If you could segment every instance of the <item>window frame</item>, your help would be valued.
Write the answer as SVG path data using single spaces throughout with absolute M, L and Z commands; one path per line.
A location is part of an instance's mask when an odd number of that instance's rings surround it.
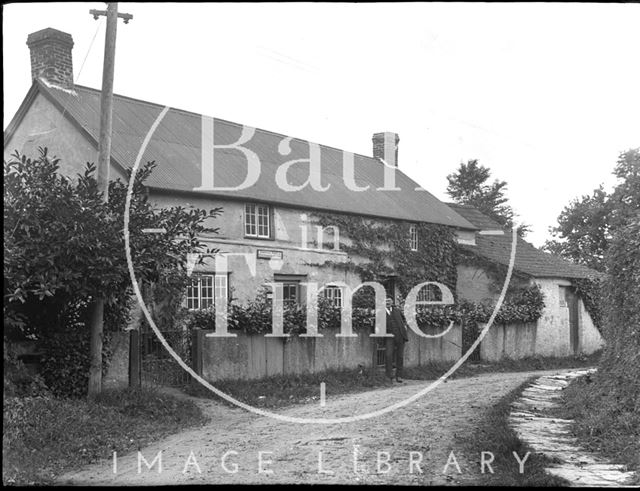
M 251 202 L 245 202 L 243 210 L 243 221 L 244 238 L 263 239 L 273 239 L 273 208 L 267 204 Z M 266 234 L 260 232 L 261 227 L 266 227 Z M 260 208 L 266 210 L 266 213 L 260 215 Z M 261 218 L 266 220 L 266 224 L 261 223 Z M 253 207 L 253 211 L 249 211 L 249 207 Z
M 416 296 L 416 301 L 420 301 L 433 302 L 442 301 L 442 293 L 438 288 L 437 291 L 441 293 L 438 296 L 436 293 L 436 289 L 435 285 L 429 284 L 431 285 L 426 285 L 421 288 L 418 292 Z
M 224 278 L 224 287 L 226 295 L 225 296 L 228 303 L 229 299 L 229 277 L 230 273 L 222 274 L 207 272 L 204 272 L 191 275 L 192 284 L 187 285 L 187 289 L 184 302 L 185 307 L 190 311 L 203 310 L 215 305 L 217 284 L 217 280 Z M 197 296 L 190 296 L 190 289 L 192 289 L 194 280 L 197 280 Z M 211 289 L 211 297 L 202 297 L 203 287 Z M 203 285 L 202 279 L 206 278 L 211 281 L 210 285 Z M 190 306 L 190 302 L 192 302 L 197 298 L 197 306 Z M 206 306 L 203 306 L 203 299 L 211 300 Z
M 343 304 L 343 292 L 342 288 L 336 285 L 327 285 L 323 290 L 323 294 L 324 298 L 329 300 L 330 303 L 333 307 L 342 308 Z M 329 291 L 334 292 L 331 294 L 329 294 Z
M 290 302 L 290 300 L 284 300 L 285 290 L 285 286 L 289 287 L 293 286 L 295 289 L 296 300 L 295 301 L 295 305 L 300 306 L 304 306 L 306 303 L 306 290 L 301 283 L 306 282 L 308 278 L 307 275 L 301 274 L 284 274 L 276 273 L 273 280 L 275 283 L 279 283 L 283 285 L 283 299 L 284 303 Z M 268 298 L 273 299 L 272 291 Z
M 409 227 L 409 247 L 411 251 L 418 251 L 419 245 L 419 240 L 418 229 L 416 224 L 411 224 Z

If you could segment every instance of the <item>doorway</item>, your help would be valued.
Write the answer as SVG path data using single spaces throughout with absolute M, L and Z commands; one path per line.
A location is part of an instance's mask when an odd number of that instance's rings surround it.
M 565 287 L 564 290 L 566 304 L 569 311 L 570 348 L 571 352 L 575 355 L 578 354 L 579 348 L 579 311 L 578 313 L 579 298 L 576 293 L 574 288 L 570 287 Z
M 381 283 L 385 289 L 386 296 L 393 298 L 395 303 L 396 297 L 396 276 L 388 276 L 381 279 Z

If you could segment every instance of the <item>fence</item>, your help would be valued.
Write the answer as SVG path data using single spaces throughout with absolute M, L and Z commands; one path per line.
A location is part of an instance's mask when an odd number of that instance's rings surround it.
M 483 339 L 480 346 L 480 356 L 483 361 L 498 361 L 506 358 L 515 360 L 535 356 L 536 352 L 536 343 L 537 325 L 534 321 L 533 323 L 515 324 L 493 324 Z M 480 325 L 481 330 L 485 325 Z
M 288 338 L 267 338 L 262 335 L 249 335 L 242 332 L 235 332 L 236 338 L 219 338 L 206 336 L 209 331 L 198 331 L 195 339 L 196 351 L 195 369 L 206 379 L 210 381 L 229 379 L 257 379 L 275 375 L 315 373 L 330 369 L 343 369 L 378 366 L 384 362 L 383 351 L 378 349 L 378 339 L 369 337 L 369 333 L 359 332 L 356 338 L 339 338 L 334 331 L 322 332 L 323 338 L 303 338 L 295 336 Z M 409 340 L 405 346 L 405 367 L 416 366 L 437 362 L 449 362 L 458 360 L 461 355 L 461 328 L 455 326 L 445 337 L 430 339 L 422 338 L 409 330 Z

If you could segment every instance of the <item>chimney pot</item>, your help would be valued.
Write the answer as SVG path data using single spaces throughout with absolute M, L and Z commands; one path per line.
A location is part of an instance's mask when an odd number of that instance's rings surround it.
M 373 144 L 373 157 L 375 158 L 382 159 L 391 166 L 398 167 L 398 148 L 399 138 L 398 134 L 391 132 L 381 132 L 379 133 L 375 133 L 372 138 Z
M 27 44 L 30 50 L 31 68 L 32 79 L 45 78 L 49 83 L 66 88 L 73 88 L 73 71 L 72 56 L 73 40 L 70 34 L 51 28 L 47 28 L 30 34 L 27 39 Z

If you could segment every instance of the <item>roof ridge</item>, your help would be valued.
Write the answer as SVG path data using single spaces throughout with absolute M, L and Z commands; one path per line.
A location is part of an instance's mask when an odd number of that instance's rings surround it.
M 374 157 L 328 145 L 297 137 L 292 136 L 266 129 L 253 126 L 249 126 L 258 131 L 272 135 L 307 143 L 313 143 L 322 147 L 342 152 L 348 152 L 354 155 L 375 161 L 384 166 L 380 160 Z M 123 99 L 162 108 L 167 107 L 166 105 L 132 97 L 114 93 L 113 96 Z M 168 106 L 171 111 L 175 111 L 186 114 L 201 117 L 206 115 L 172 106 Z M 246 125 L 222 118 L 210 116 L 219 121 L 239 127 L 246 127 Z M 75 84 L 74 88 L 79 88 L 89 90 L 101 94 L 101 90 L 86 86 Z M 45 87 L 51 89 L 62 89 L 54 85 Z M 409 176 L 398 167 L 396 168 L 409 177 Z
M 397 185 L 409 191 L 392 199 L 391 193 L 384 193 L 381 202 L 374 206 L 348 192 L 348 184 L 336 185 L 329 194 L 317 193 L 307 196 L 301 193 L 293 194 L 285 199 L 274 186 L 260 180 L 252 192 L 251 197 L 273 201 L 284 199 L 286 203 L 296 206 L 303 204 L 316 208 L 339 210 L 336 206 L 340 200 L 353 211 L 383 218 L 392 218 L 431 223 L 438 223 L 463 229 L 478 230 L 476 226 L 457 213 L 421 186 L 401 169 L 397 169 Z M 148 147 L 147 157 L 152 160 L 158 156 L 157 152 L 168 151 L 167 165 L 158 169 L 157 182 L 168 189 L 193 192 L 200 176 L 199 148 L 201 144 L 179 132 L 170 134 L 190 151 L 186 157 L 178 159 L 188 167 L 176 167 L 175 150 L 162 138 L 154 139 L 154 145 Z M 37 81 L 36 88 L 55 104 L 78 129 L 93 142 L 97 137 L 89 133 L 88 126 L 91 121 L 95 127 L 100 93 L 98 89 L 81 85 L 75 87 L 78 96 L 73 96 Z M 127 161 L 120 164 L 119 159 L 128 159 L 129 154 L 136 155 L 131 149 L 131 137 L 136 129 L 143 130 L 155 119 L 163 106 L 156 103 L 118 94 L 114 94 L 117 102 L 122 106 L 124 118 L 139 113 L 131 122 L 121 121 L 125 128 L 122 138 L 114 138 L 112 161 L 124 169 L 128 166 Z M 313 142 L 255 127 L 258 147 L 269 146 L 260 150 L 262 157 L 280 159 L 277 146 L 279 140 L 286 139 L 304 144 Z M 374 184 L 379 180 L 371 180 L 374 174 L 381 178 L 382 172 L 388 165 L 381 160 L 353 152 L 359 158 L 363 182 Z M 341 174 L 339 153 L 347 152 L 325 144 L 316 144 L 324 150 L 322 159 L 338 180 Z M 169 106 L 173 124 L 193 126 L 202 114 Z M 244 128 L 241 124 L 217 118 L 222 129 Z M 292 152 L 300 158 L 307 158 L 302 148 L 294 148 Z M 217 193 L 221 198 L 226 193 Z M 373 166 L 371 159 L 378 163 Z M 129 134 L 129 125 L 133 133 Z

